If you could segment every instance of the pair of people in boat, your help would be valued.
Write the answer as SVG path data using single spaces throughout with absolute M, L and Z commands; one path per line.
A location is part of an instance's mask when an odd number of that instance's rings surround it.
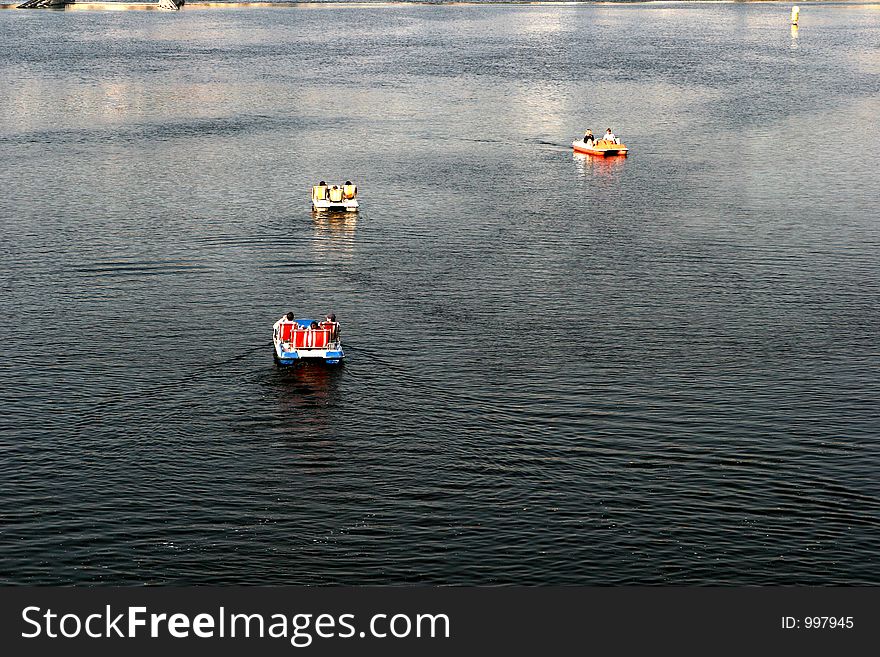
M 328 186 L 326 182 L 322 180 L 317 185 L 313 187 L 313 196 L 314 200 L 326 200 L 337 203 L 346 200 L 353 200 L 357 194 L 357 187 L 350 180 L 346 180 L 342 186 L 336 185 Z
M 605 134 L 601 137 L 597 139 L 589 128 L 586 132 L 583 139 L 584 143 L 590 146 L 595 145 L 595 142 L 601 139 L 609 141 L 616 144 L 620 143 L 619 138 L 613 133 L 611 128 L 607 128 Z

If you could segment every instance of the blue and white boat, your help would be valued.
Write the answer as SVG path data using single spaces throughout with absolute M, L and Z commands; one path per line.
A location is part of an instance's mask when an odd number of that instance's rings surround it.
M 328 364 L 338 364 L 344 359 L 344 352 L 341 345 L 339 323 L 335 321 L 335 315 L 329 315 L 322 321 L 304 318 L 295 318 L 294 313 L 287 313 L 273 325 L 273 336 L 274 358 L 278 365 L 292 365 L 304 360 L 322 360 Z

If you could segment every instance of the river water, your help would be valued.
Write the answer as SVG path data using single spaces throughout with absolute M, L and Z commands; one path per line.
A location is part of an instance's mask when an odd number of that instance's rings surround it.
M 784 4 L 304 7 L 132 12 L 0 11 L 0 167 L 2 171 L 0 432 L 0 582 L 11 583 L 880 584 L 880 381 L 880 275 L 877 174 L 880 169 L 880 9 L 876 6 L 805 5 L 794 33 Z M 275 369 L 271 355 L 271 324 L 288 309 L 304 316 L 337 313 L 349 359 L 342 368 Z M 313 218 L 308 188 L 320 178 L 358 183 L 363 207 L 358 217 Z M 626 161 L 573 157 L 569 144 L 586 129 L 613 128 L 632 150 Z

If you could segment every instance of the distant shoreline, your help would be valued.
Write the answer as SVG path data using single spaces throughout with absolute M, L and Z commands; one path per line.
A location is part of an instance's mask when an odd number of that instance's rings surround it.
M 415 6 L 551 6 L 618 5 L 671 4 L 781 4 L 786 5 L 805 4 L 864 6 L 879 5 L 878 1 L 852 0 L 622 0 L 618 1 L 600 0 L 596 1 L 586 0 L 503 0 L 499 1 L 419 0 L 372 0 L 353 1 L 349 0 L 285 1 L 270 0 L 265 2 L 260 1 L 246 2 L 214 0 L 187 0 L 183 9 L 236 8 L 266 7 L 271 8 L 314 8 L 328 6 L 347 8 L 398 7 Z M 158 0 L 133 2 L 117 1 L 77 1 L 63 7 L 67 11 L 102 10 L 112 11 L 127 10 L 158 10 Z M 0 9 L 16 9 L 24 0 L 11 3 L 0 3 Z

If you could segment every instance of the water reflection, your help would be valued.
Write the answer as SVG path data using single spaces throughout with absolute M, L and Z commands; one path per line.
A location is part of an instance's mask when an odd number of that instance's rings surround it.
M 798 47 L 797 38 L 798 40 L 798 25 L 792 23 L 791 28 L 791 39 L 792 37 L 791 45 L 791 49 L 797 49 Z
M 285 412 L 296 413 L 298 421 L 302 421 L 303 417 L 299 412 L 304 409 L 323 409 L 333 406 L 337 398 L 338 387 L 341 368 L 337 366 L 328 366 L 321 362 L 315 363 L 305 362 L 292 366 L 278 367 L 278 384 L 279 400 Z M 317 417 L 316 413 L 310 412 L 311 417 Z
M 597 156 L 574 152 L 573 157 L 580 177 L 588 178 L 615 179 L 625 165 L 626 157 L 614 156 L 615 157 Z
M 326 473 L 344 461 L 343 455 L 339 453 L 338 422 L 334 421 L 341 371 L 340 367 L 329 367 L 322 363 L 301 363 L 294 366 L 278 368 L 271 378 L 273 390 L 276 394 L 278 404 L 275 412 L 279 418 L 280 437 L 289 449 L 289 454 L 293 460 L 290 464 L 302 473 Z
M 352 255 L 354 248 L 354 240 L 358 216 L 357 212 L 313 212 L 312 216 L 316 248 L 319 252 L 340 254 L 348 256 Z
M 522 21 L 515 25 L 519 33 L 553 33 L 562 31 L 567 25 L 567 20 L 570 15 L 563 14 L 558 11 L 553 10 L 544 12 L 530 12 L 520 17 L 517 17 Z
M 336 236 L 343 236 L 352 237 L 356 229 L 358 212 L 312 212 L 313 221 L 316 231 L 316 235 L 328 234 Z

